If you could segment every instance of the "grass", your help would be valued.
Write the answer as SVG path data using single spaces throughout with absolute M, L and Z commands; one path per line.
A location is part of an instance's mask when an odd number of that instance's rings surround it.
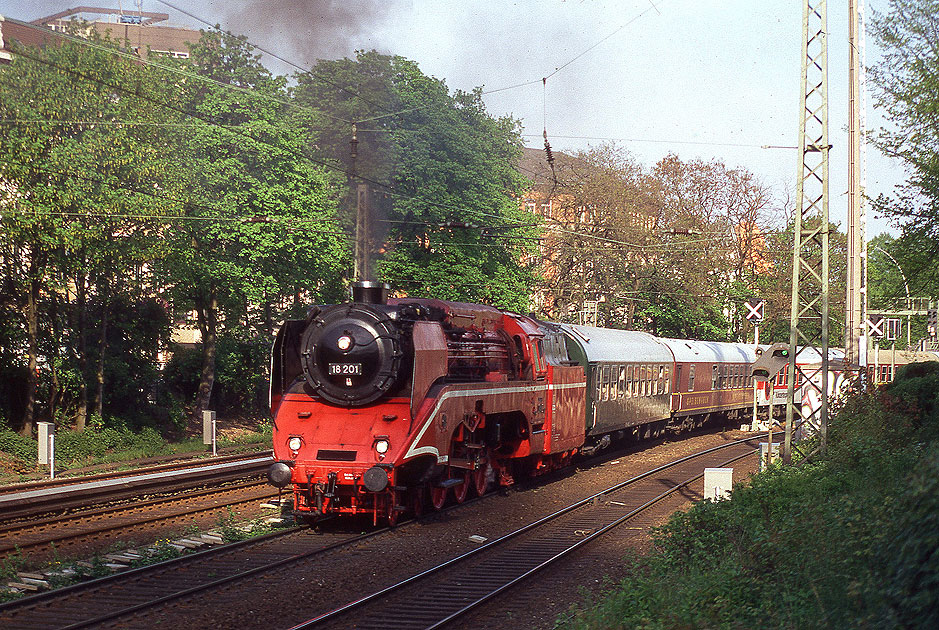
M 557 620 L 556 627 L 568 630 L 627 628 L 939 628 L 939 438 L 939 363 L 925 375 L 908 374 L 885 391 L 856 396 L 831 421 L 828 456 L 800 468 L 775 466 L 735 488 L 731 500 L 701 502 L 687 512 L 674 514 L 667 524 L 653 532 L 654 549 L 647 555 L 623 558 L 624 578 L 601 599 L 574 608 Z
M 152 457 L 187 454 L 205 454 L 208 447 L 202 444 L 201 438 L 191 438 L 176 442 L 169 442 L 151 428 L 136 432 L 124 428 L 90 427 L 83 432 L 59 431 L 56 436 L 56 469 L 60 472 L 72 469 L 104 465 L 114 465 Z M 36 439 L 19 435 L 5 429 L 0 431 L 0 483 L 11 483 L 30 480 L 46 474 L 45 467 L 40 467 L 37 462 L 38 445 Z M 255 430 L 240 430 L 229 435 L 224 433 L 218 438 L 217 445 L 219 449 L 234 449 L 269 444 L 271 439 L 271 427 L 262 425 Z

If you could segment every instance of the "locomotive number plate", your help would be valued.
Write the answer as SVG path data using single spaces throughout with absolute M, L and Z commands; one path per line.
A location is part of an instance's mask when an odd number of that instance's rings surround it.
M 354 375 L 358 376 L 362 374 L 362 363 L 328 363 L 328 374 L 331 375 L 343 375 L 341 376 Z

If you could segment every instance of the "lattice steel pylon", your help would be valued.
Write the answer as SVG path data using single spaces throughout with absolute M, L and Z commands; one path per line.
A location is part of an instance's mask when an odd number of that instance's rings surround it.
M 802 87 L 799 139 L 800 162 L 797 181 L 797 203 L 794 219 L 793 277 L 792 281 L 789 360 L 785 435 L 783 461 L 792 463 L 794 446 L 801 460 L 811 456 L 815 451 L 809 452 L 793 439 L 818 437 L 816 449 L 824 451 L 827 445 L 829 336 L 829 165 L 827 55 L 827 0 L 803 0 Z M 795 400 L 797 374 L 804 385 L 802 400 Z M 812 348 L 818 351 L 820 363 L 802 358 L 815 356 Z

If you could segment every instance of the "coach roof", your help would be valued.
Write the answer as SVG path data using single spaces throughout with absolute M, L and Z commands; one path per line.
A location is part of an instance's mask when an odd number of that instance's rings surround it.
M 607 329 L 570 324 L 560 324 L 561 329 L 583 346 L 588 362 L 623 363 L 669 363 L 673 361 L 672 353 L 659 339 L 645 332 Z

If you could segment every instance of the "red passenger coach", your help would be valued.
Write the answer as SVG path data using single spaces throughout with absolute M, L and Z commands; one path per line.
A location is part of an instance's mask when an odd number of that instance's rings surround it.
M 675 339 L 660 339 L 673 354 L 675 365 L 675 379 L 671 402 L 673 423 L 692 426 L 715 414 L 723 414 L 732 422 L 739 420 L 741 412 L 752 406 L 754 396 L 750 368 L 756 359 L 754 345 Z
M 485 306 L 420 299 L 384 299 L 385 286 L 362 282 L 352 303 L 312 308 L 306 320 L 285 322 L 275 341 L 272 360 L 271 407 L 274 420 L 274 464 L 267 475 L 278 488 L 293 483 L 295 513 L 310 520 L 336 514 L 365 514 L 394 523 L 405 510 L 420 513 L 426 505 L 441 509 L 450 496 L 460 503 L 472 493 L 483 494 L 491 482 L 510 485 L 517 473 L 529 474 L 563 465 L 584 442 L 584 369 L 568 360 L 562 332 L 526 317 Z

